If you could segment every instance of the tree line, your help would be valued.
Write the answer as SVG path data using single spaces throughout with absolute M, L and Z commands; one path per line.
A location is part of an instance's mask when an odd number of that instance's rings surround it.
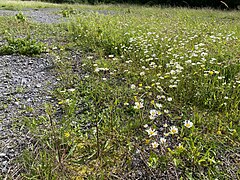
M 106 3 L 110 3 L 114 4 L 119 3 L 137 4 L 146 5 L 159 5 L 172 6 L 191 7 L 204 7 L 223 8 L 236 8 L 240 6 L 240 0 L 41 0 L 44 1 L 56 3 L 87 3 L 91 4 Z

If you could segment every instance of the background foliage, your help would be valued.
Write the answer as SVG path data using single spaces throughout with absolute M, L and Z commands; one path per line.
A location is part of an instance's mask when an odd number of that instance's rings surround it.
M 222 1 L 218 0 L 210 0 L 212 1 L 206 0 L 182 0 L 41 0 L 44 1 L 58 3 L 88 3 L 92 4 L 103 3 L 125 3 L 136 4 L 155 5 L 162 5 L 181 6 L 200 7 L 206 7 L 208 6 L 218 8 L 223 8 L 227 6 L 228 6 L 231 8 L 238 7 L 236 6 L 240 5 L 240 0 L 226 0 Z

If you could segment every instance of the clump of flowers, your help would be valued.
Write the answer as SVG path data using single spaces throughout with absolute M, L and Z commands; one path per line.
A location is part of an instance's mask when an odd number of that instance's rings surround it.
M 151 111 L 150 109 L 150 114 L 149 118 L 152 120 L 156 118 L 156 116 L 157 118 L 159 114 L 160 116 L 160 111 L 158 111 L 154 109 L 152 109 Z
M 143 125 L 145 126 L 143 127 L 146 128 L 146 132 L 147 132 L 150 139 L 148 139 L 148 143 L 152 141 L 151 146 L 154 150 L 155 149 L 160 145 L 166 147 L 167 143 L 168 140 L 172 140 L 170 139 L 172 138 L 176 139 L 173 137 L 175 136 L 169 137 L 169 135 L 175 135 L 179 133 L 179 128 L 173 125 L 172 127 L 171 125 L 169 129 L 167 123 L 165 123 L 161 126 L 164 128 L 164 132 L 158 132 L 157 129 L 155 129 L 151 127 L 150 128 L 148 124 Z M 159 111 L 158 111 L 154 109 L 150 110 L 150 119 L 155 119 L 158 115 Z M 189 120 L 185 120 L 183 124 L 186 128 L 190 128 L 193 126 L 193 122 L 192 122 Z

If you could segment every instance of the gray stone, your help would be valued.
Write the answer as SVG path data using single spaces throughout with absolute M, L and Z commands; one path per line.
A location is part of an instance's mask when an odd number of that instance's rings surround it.
M 6 157 L 6 154 L 4 153 L 0 153 L 0 157 Z

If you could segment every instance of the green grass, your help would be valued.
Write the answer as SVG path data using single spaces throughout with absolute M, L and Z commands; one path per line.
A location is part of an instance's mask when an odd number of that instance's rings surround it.
M 1 25 L 7 21 L 11 24 L 17 23 L 16 28 L 9 28 L 8 32 L 13 35 L 34 33 L 34 38 L 44 41 L 51 39 L 48 49 L 55 58 L 60 83 L 54 92 L 58 106 L 46 105 L 46 116 L 35 118 L 25 118 L 24 123 L 36 140 L 36 146 L 31 150 L 26 150 L 20 161 L 25 169 L 23 177 L 38 179 L 127 179 L 131 178 L 136 179 L 134 175 L 139 170 L 148 177 L 156 178 L 183 179 L 238 179 L 240 175 L 239 169 L 240 131 L 239 125 L 240 109 L 240 48 L 240 24 L 238 11 L 219 11 L 208 9 L 193 9 L 128 6 L 97 6 L 71 5 L 68 16 L 71 21 L 60 25 L 42 25 L 29 23 L 27 30 L 22 23 L 12 19 L 7 20 L 0 18 Z M 115 13 L 105 15 L 88 9 L 99 10 L 113 10 Z M 0 32 L 7 29 L 0 26 Z
M 60 5 L 54 4 L 41 2 L 35 1 L 28 1 L 12 0 L 0 0 L 0 9 L 17 10 L 21 10 L 25 8 L 36 8 L 34 9 L 42 8 L 53 7 L 57 7 Z
M 86 4 L 69 4 L 65 3 L 61 4 L 57 4 L 45 2 L 37 1 L 30 1 L 12 0 L 0 0 L 0 9 L 15 10 L 22 10 L 28 8 L 38 9 L 45 8 L 76 8 L 76 9 L 80 8 L 81 10 L 86 9 L 90 10 L 99 9 L 104 9 L 111 10 L 109 9 L 119 10 L 125 8 L 129 8 L 130 6 L 130 5 L 120 5 L 122 6 L 116 5 L 107 5 L 101 4 L 97 6 L 93 6 Z M 131 6 L 131 7 L 135 7 L 133 6 Z

